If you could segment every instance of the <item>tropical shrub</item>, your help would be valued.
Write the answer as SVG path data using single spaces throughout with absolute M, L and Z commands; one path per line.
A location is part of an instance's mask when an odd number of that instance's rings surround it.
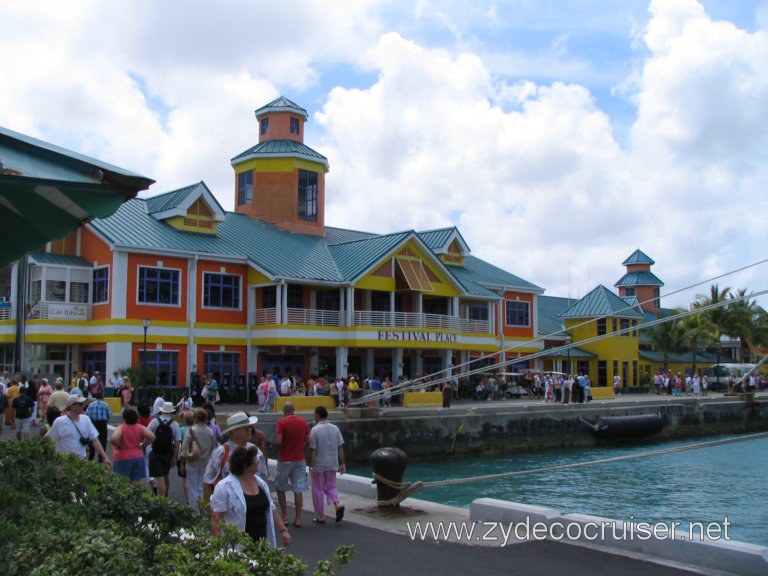
M 144 487 L 134 485 L 98 464 L 82 460 L 72 455 L 60 456 L 46 438 L 35 438 L 24 442 L 8 441 L 0 443 L 0 484 L 3 496 L 0 506 L 0 553 L 4 566 L 3 573 L 8 576 L 47 576 L 75 574 L 79 576 L 198 576 L 273 575 L 298 576 L 306 573 L 307 565 L 283 549 L 271 549 L 264 542 L 256 543 L 233 527 L 226 525 L 223 535 L 217 538 L 210 536 L 207 522 L 171 499 L 156 497 Z M 350 562 L 352 547 L 340 547 L 330 560 L 320 562 L 314 572 L 316 576 L 332 576 L 334 569 Z

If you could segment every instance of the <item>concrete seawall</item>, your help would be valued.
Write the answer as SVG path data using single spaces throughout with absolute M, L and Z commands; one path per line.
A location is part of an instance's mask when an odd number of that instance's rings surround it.
M 510 401 L 463 403 L 447 410 L 433 408 L 415 409 L 350 409 L 346 412 L 333 411 L 331 417 L 344 434 L 347 457 L 352 462 L 367 462 L 372 451 L 383 446 L 393 446 L 403 449 L 411 458 L 432 458 L 453 455 L 487 454 L 539 450 L 548 448 L 593 446 L 601 442 L 579 419 L 594 422 L 598 417 L 649 414 L 660 414 L 664 422 L 663 431 L 651 437 L 659 439 L 698 437 L 726 433 L 768 431 L 768 398 L 762 397 L 752 400 L 730 397 L 713 397 L 701 398 L 655 396 L 639 399 L 598 401 L 582 405 L 565 405 Z M 274 425 L 280 414 L 260 415 L 260 426 L 267 434 L 270 441 L 274 439 Z

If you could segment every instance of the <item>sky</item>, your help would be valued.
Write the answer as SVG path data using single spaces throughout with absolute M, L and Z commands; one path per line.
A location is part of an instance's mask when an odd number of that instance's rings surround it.
M 326 225 L 381 233 L 457 226 L 473 254 L 543 288 L 547 295 L 579 298 L 599 284 L 612 288 L 624 273 L 623 260 L 639 248 L 656 262 L 651 270 L 663 281 L 662 306 L 687 306 L 713 284 L 757 292 L 768 289 L 768 264 L 751 265 L 765 260 L 768 169 L 768 0 L 354 0 L 310 1 L 96 0 L 58 1 L 0 0 L 0 125 L 88 155 L 157 180 L 143 198 L 204 180 L 225 209 L 234 210 L 234 173 L 229 160 L 259 141 L 254 111 L 282 94 L 308 110 L 305 143 L 328 158 L 331 170 L 326 176 Z

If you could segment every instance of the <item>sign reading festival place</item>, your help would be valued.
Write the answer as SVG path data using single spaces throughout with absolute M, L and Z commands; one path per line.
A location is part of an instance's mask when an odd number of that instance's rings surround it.
M 400 330 L 378 330 L 378 341 L 406 342 L 441 343 L 454 344 L 457 342 L 457 334 Z

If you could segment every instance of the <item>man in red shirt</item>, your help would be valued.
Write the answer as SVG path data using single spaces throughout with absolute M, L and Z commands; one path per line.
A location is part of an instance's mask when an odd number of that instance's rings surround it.
M 275 484 L 284 523 L 288 521 L 286 494 L 289 488 L 294 492 L 295 518 L 292 526 L 301 527 L 301 514 L 303 506 L 303 492 L 308 491 L 308 481 L 305 457 L 305 451 L 309 441 L 310 430 L 306 421 L 302 418 L 295 415 L 295 409 L 293 403 L 286 403 L 283 408 L 284 417 L 277 422 L 276 429 L 275 442 L 279 449 L 276 480 Z

